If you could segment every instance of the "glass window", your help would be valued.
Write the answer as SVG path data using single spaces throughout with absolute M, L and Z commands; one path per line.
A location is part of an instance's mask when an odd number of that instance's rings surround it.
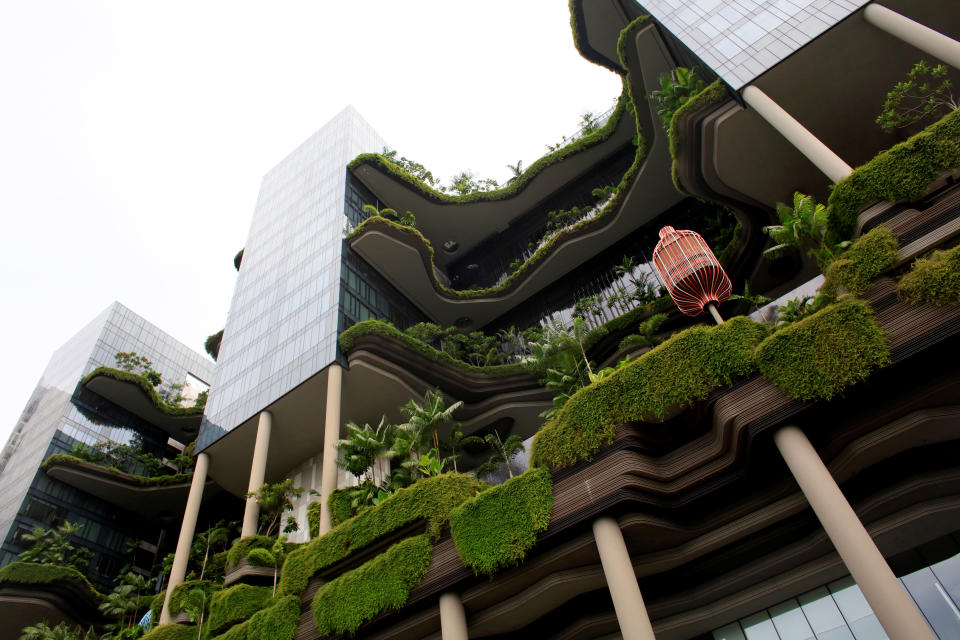
M 810 640 L 814 638 L 813 632 L 796 600 L 792 599 L 770 608 L 769 613 L 781 640 Z
M 854 640 L 853 636 L 846 624 L 835 602 L 825 587 L 821 587 L 798 597 L 803 612 L 818 640 Z
M 856 639 L 857 640 L 886 640 L 888 637 L 852 577 L 847 577 L 830 584 L 828 588 Z
M 905 576 L 901 580 L 919 607 L 924 616 L 941 640 L 960 640 L 960 612 L 937 580 L 931 568 L 925 568 Z
M 779 640 L 777 632 L 767 612 L 763 611 L 743 619 L 741 623 L 746 636 L 747 640 Z

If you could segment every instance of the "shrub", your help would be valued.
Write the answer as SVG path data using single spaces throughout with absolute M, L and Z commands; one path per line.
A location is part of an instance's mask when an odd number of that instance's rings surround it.
M 661 418 L 674 406 L 685 406 L 706 398 L 713 389 L 732 383 L 735 378 L 755 371 L 753 348 L 766 336 L 766 327 L 739 316 L 717 327 L 696 326 L 679 333 L 603 379 L 582 389 L 571 397 L 557 415 L 545 424 L 534 439 L 531 462 L 535 466 L 562 468 L 591 458 L 604 446 L 612 443 L 616 426 L 630 422 Z
M 429 534 L 435 538 L 439 536 L 451 510 L 476 494 L 481 484 L 470 475 L 450 473 L 421 480 L 411 486 L 401 489 L 378 505 L 367 509 L 318 538 L 290 553 L 284 565 L 278 592 L 285 595 L 301 593 L 314 573 L 369 545 L 385 535 L 418 520 L 427 520 Z
M 183 407 L 167 404 L 148 380 L 141 375 L 127 371 L 106 367 L 98 367 L 81 380 L 81 384 L 85 385 L 94 378 L 100 376 L 108 377 L 118 381 L 131 383 L 139 387 L 157 409 L 169 415 L 177 416 L 202 415 L 204 406 Z
M 253 535 L 236 540 L 231 547 L 228 553 L 228 564 L 235 566 L 243 559 L 250 557 L 252 550 L 257 549 L 264 549 L 269 551 L 275 542 L 275 538 L 263 535 Z M 272 566 L 272 559 L 269 565 Z
M 274 557 L 270 550 L 260 547 L 251 549 L 247 556 L 247 559 L 250 564 L 256 567 L 274 567 Z
M 206 580 L 187 580 L 175 587 L 171 594 L 169 605 L 170 614 L 175 615 L 186 611 L 185 606 L 190 592 L 194 589 L 200 588 L 206 592 L 207 596 L 206 601 L 209 602 L 211 594 L 220 589 L 220 585 Z M 162 610 L 162 599 L 159 604 Z
M 103 597 L 91 584 L 83 574 L 70 566 L 61 566 L 28 562 L 14 562 L 0 569 L 0 585 L 44 585 L 69 584 L 76 587 L 96 602 L 100 601 Z
M 398 609 L 406 603 L 410 590 L 422 580 L 430 565 L 433 545 L 429 535 L 423 534 L 402 541 L 392 546 L 388 550 L 357 568 L 343 574 L 319 588 L 313 600 L 312 609 L 318 632 L 322 636 L 338 633 L 353 633 L 363 623 L 386 609 Z
M 825 272 L 825 280 L 820 291 L 834 298 L 843 290 L 858 296 L 864 295 L 874 279 L 896 262 L 899 248 L 898 242 L 889 229 L 882 227 L 877 227 L 856 240 L 842 256 L 830 263 Z
M 452 511 L 450 518 L 451 534 L 463 563 L 478 573 L 492 575 L 501 569 L 521 563 L 527 552 L 535 543 L 537 534 L 545 530 L 549 524 L 552 501 L 552 483 L 550 473 L 545 467 L 531 469 L 523 474 L 484 491 Z
M 929 258 L 919 259 L 913 265 L 911 271 L 904 275 L 899 284 L 898 289 L 900 297 L 906 301 L 916 304 L 942 305 L 960 303 L 960 245 L 946 251 L 936 251 Z
M 875 369 L 890 363 L 883 332 L 875 322 L 871 308 L 865 302 L 851 298 L 847 298 L 776 332 L 761 343 L 757 350 L 757 362 L 762 375 L 797 400 L 829 399 L 847 387 L 866 378 Z
M 208 621 L 208 627 L 211 633 L 218 633 L 229 627 L 244 621 L 268 605 L 272 598 L 272 587 L 261 587 L 244 584 L 237 584 L 212 595 L 210 602 L 210 611 Z
M 165 624 L 155 628 L 141 637 L 141 640 L 195 640 L 197 635 L 196 627 L 176 624 Z

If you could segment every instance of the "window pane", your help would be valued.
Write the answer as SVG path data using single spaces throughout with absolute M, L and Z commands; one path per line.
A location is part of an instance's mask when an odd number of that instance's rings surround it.
M 780 640 L 774 626 L 770 619 L 768 614 L 764 611 L 745 618 L 741 621 L 747 640 Z
M 790 600 L 770 608 L 769 612 L 781 640 L 813 640 L 814 635 L 796 600 Z

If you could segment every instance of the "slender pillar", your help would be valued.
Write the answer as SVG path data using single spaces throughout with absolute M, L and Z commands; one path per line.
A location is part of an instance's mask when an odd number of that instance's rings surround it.
M 451 592 L 447 592 L 442 594 L 439 599 L 439 605 L 441 624 L 441 630 L 442 640 L 468 640 L 468 630 L 465 611 L 461 601 L 459 595 Z
M 884 31 L 943 61 L 955 68 L 960 68 L 960 42 L 921 24 L 880 4 L 873 3 L 867 6 L 863 14 L 867 22 Z
M 717 308 L 715 304 L 711 302 L 706 305 L 706 308 L 716 323 L 717 324 L 723 324 L 724 321 Z
M 756 86 L 750 85 L 742 90 L 743 99 L 765 120 L 779 132 L 820 170 L 835 183 L 852 173 L 852 168 L 793 117 Z
M 259 416 L 257 432 L 253 455 L 248 486 L 248 493 L 257 491 L 264 485 L 265 472 L 272 426 L 272 414 L 267 411 L 262 411 Z M 248 497 L 246 501 L 241 532 L 241 537 L 246 537 L 256 535 L 258 528 L 258 523 L 260 512 L 259 505 L 255 497 Z
M 192 479 L 171 571 L 160 618 L 160 624 L 166 624 L 170 622 L 169 601 L 174 588 L 183 582 L 186 572 L 200 507 L 210 459 L 206 453 L 199 453 L 196 459 Z
M 934 640 L 935 637 L 909 595 L 898 581 L 828 470 L 803 432 L 795 426 L 784 426 L 774 434 L 774 440 L 801 489 L 848 569 L 891 640 Z
M 623 640 L 654 640 L 655 636 L 644 604 L 625 542 L 618 523 L 612 518 L 605 517 L 594 521 L 592 526 L 601 561 L 603 571 L 613 602 Z
M 336 443 L 340 435 L 340 420 L 342 377 L 342 368 L 336 363 L 332 363 L 328 369 L 324 439 L 322 463 L 321 488 L 321 509 L 318 535 L 322 535 L 331 529 L 331 522 L 328 501 L 330 494 L 336 489 L 337 477 L 337 469 L 336 462 L 338 454 Z

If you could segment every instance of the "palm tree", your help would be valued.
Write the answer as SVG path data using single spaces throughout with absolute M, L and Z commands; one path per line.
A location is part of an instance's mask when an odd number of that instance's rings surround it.
M 506 165 L 511 171 L 514 175 L 508 180 L 507 184 L 512 182 L 522 175 L 523 167 L 522 160 L 518 160 L 517 165 L 512 165 L 510 164 Z
M 510 478 L 514 477 L 510 464 L 510 460 L 519 453 L 525 450 L 522 439 L 517 435 L 511 435 L 505 440 L 501 439 L 498 432 L 495 429 L 494 433 L 485 435 L 485 440 L 493 452 L 489 460 L 477 469 L 477 474 L 482 475 L 493 471 L 497 468 L 499 464 L 505 464 Z
M 412 399 L 400 410 L 407 419 L 407 423 L 400 425 L 401 429 L 411 432 L 414 436 L 413 443 L 416 447 L 416 452 L 419 456 L 425 434 L 430 433 L 432 438 L 434 448 L 439 449 L 438 429 L 443 426 L 453 421 L 453 413 L 462 406 L 464 402 L 458 401 L 447 407 L 439 390 L 428 390 L 424 397 L 423 405 Z
M 815 258 L 822 265 L 832 260 L 835 256 L 835 252 L 849 246 L 850 242 L 843 242 L 831 247 L 825 241 L 829 208 L 815 202 L 814 197 L 795 192 L 793 198 L 793 207 L 778 202 L 776 210 L 781 224 L 762 227 L 763 232 L 770 236 L 776 244 L 762 253 L 764 257 L 773 258 L 777 257 L 790 247 L 796 247 Z
M 336 446 L 344 455 L 335 462 L 338 466 L 346 470 L 359 479 L 366 473 L 377 487 L 382 483 L 383 478 L 377 478 L 377 467 L 376 462 L 378 457 L 389 457 L 388 453 L 389 443 L 395 427 L 387 422 L 386 416 L 382 416 L 378 425 L 374 428 L 365 423 L 362 427 L 353 422 L 348 422 L 346 426 L 348 433 L 348 437 L 337 441 Z M 372 479 L 370 475 L 372 469 Z

